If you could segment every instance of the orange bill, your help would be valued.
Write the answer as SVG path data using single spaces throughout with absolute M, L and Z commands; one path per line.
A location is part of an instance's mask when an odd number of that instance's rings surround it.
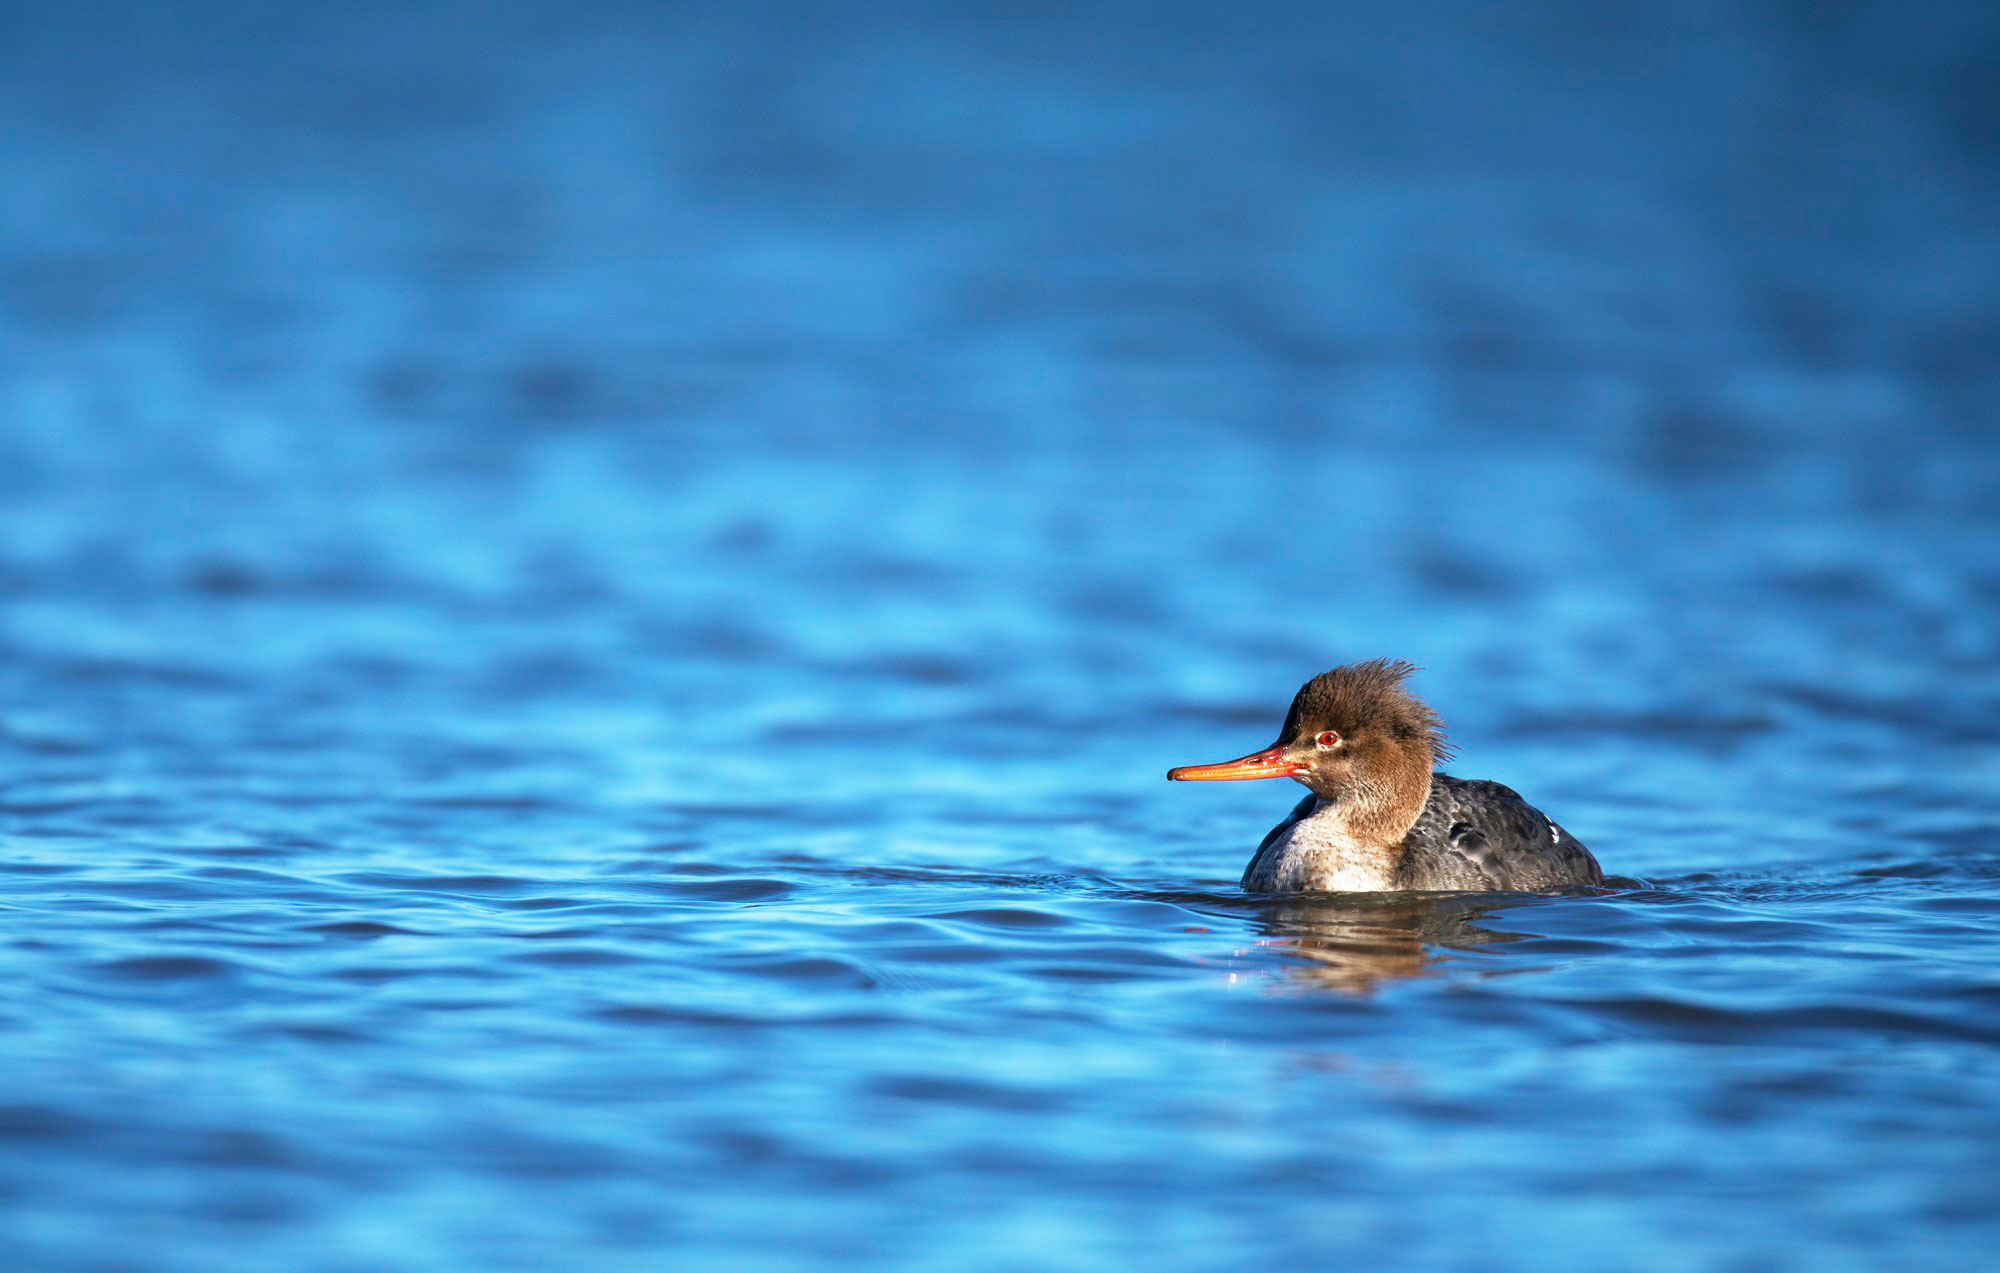
M 1290 777 L 1304 771 L 1304 767 L 1286 758 L 1282 744 L 1230 761 L 1213 764 L 1173 768 L 1166 774 L 1170 781 L 1230 781 Z

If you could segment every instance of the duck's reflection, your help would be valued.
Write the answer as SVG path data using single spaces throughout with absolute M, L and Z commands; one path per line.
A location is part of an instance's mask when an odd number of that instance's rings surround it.
M 1477 922 L 1498 907 L 1490 895 L 1440 894 L 1322 894 L 1296 897 L 1272 903 L 1259 926 L 1266 943 L 1296 957 L 1286 965 L 1287 975 L 1314 987 L 1363 997 L 1387 982 L 1438 975 L 1448 957 L 1438 952 L 1470 949 L 1515 939 L 1522 935 L 1482 926 Z

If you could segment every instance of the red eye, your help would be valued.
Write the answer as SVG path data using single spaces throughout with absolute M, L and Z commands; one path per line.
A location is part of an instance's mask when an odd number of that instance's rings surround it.
M 1321 747 L 1331 747 L 1340 742 L 1340 736 L 1334 731 L 1329 730 L 1318 734 L 1316 741 Z

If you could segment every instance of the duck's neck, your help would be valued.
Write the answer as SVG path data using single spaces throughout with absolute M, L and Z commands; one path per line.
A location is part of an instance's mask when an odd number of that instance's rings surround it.
M 1330 797 L 1321 794 L 1316 816 L 1334 818 L 1348 837 L 1359 844 L 1391 848 L 1401 845 L 1422 814 L 1431 793 L 1432 773 L 1427 766 L 1421 769 L 1411 768 L 1379 779 L 1349 784 Z

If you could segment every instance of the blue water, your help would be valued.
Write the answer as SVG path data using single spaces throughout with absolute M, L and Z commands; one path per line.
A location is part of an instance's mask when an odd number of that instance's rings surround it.
M 1443 4 L 1330 17 L 1282 6 L 544 8 L 0 8 L 0 1266 L 10 1270 L 900 1269 L 1990 1270 L 2000 1252 L 2000 161 L 1991 8 L 1676 6 L 1644 14 Z M 1453 771 L 1513 784 L 1592 847 L 1618 885 L 1605 897 L 1246 898 L 1234 880 L 1295 787 L 1169 787 L 1163 770 L 1268 744 L 1296 684 L 1337 661 L 1408 657 L 1462 751 Z

